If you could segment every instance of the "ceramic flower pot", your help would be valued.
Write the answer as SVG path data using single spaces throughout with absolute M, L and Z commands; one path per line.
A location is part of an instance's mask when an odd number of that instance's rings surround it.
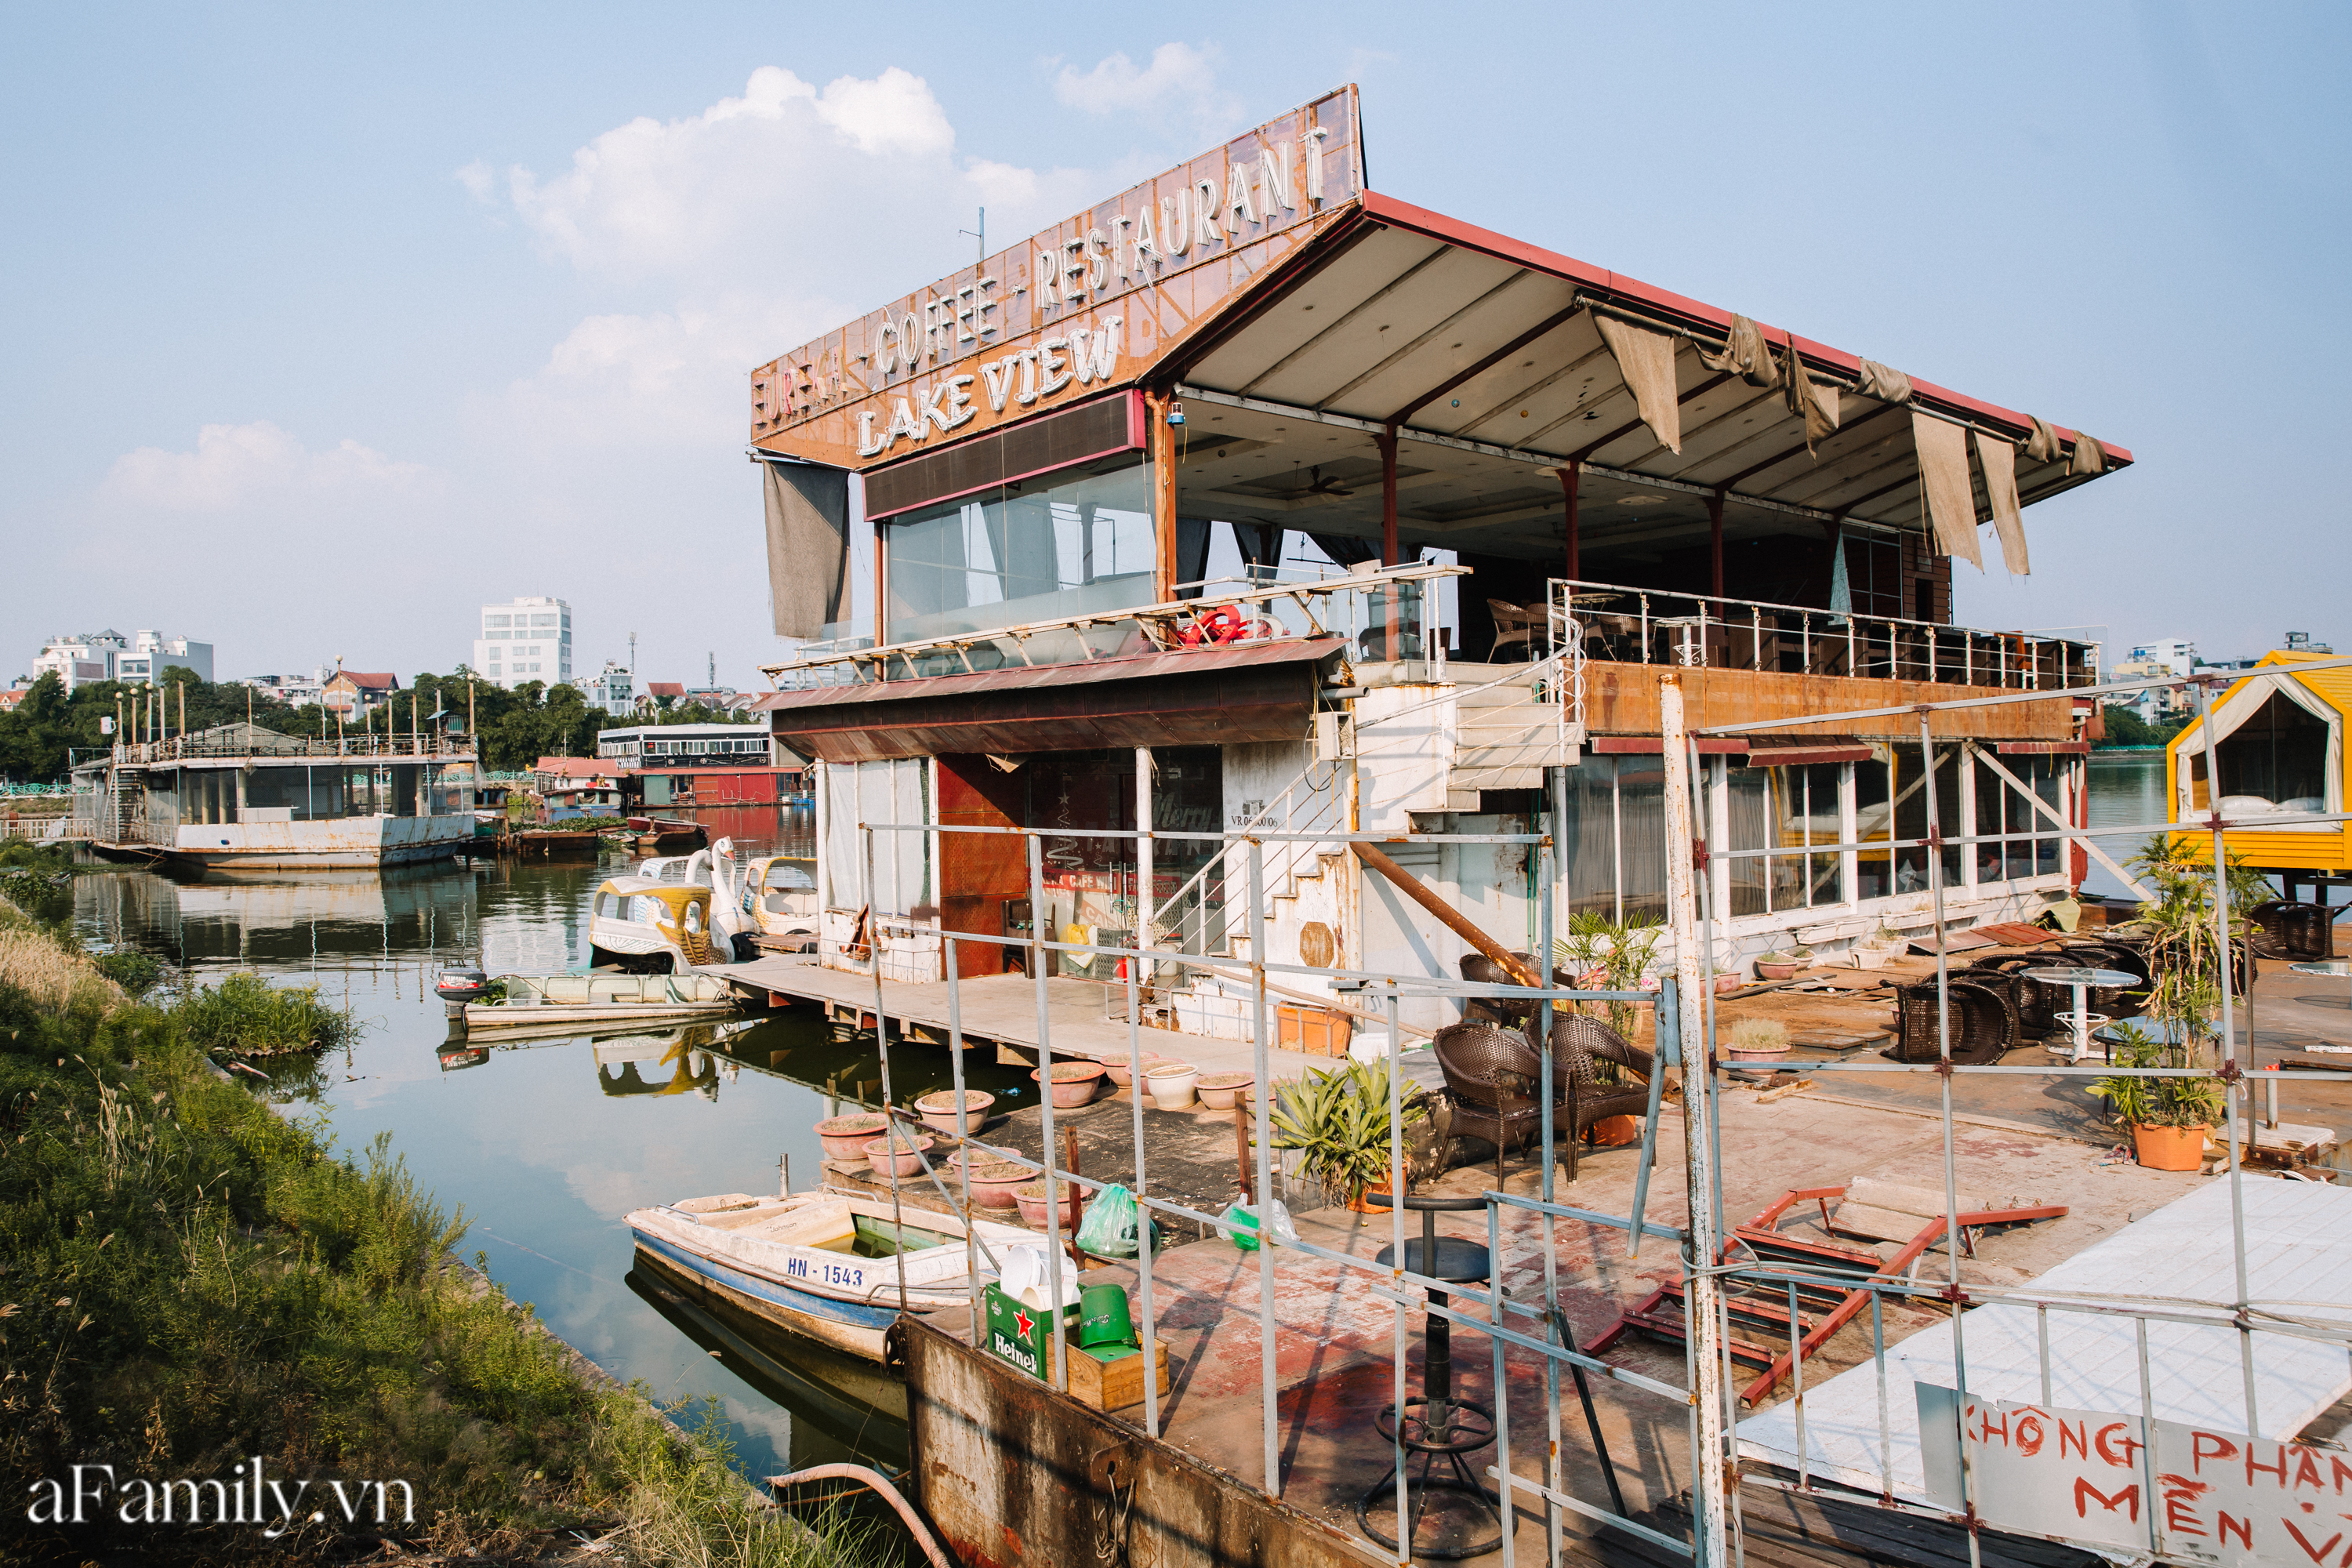
M 1093 1100 L 1106 1071 L 1102 1063 L 1090 1061 L 1066 1061 L 1054 1064 L 1050 1092 L 1055 1109 L 1071 1109 L 1086 1105 Z M 1031 1078 L 1043 1083 L 1042 1069 L 1032 1069 Z
M 1601 1118 L 1591 1125 L 1587 1133 L 1590 1142 L 1596 1147 L 1620 1147 L 1638 1142 L 1641 1135 L 1641 1120 L 1630 1114 L 1619 1114 Z
M 1005 1162 L 975 1164 L 971 1171 L 971 1185 L 973 1202 L 982 1208 L 1008 1211 L 1017 1208 L 1016 1190 L 1033 1181 L 1035 1174 L 1025 1166 Z
M 1042 1227 L 1049 1223 L 1050 1202 L 1043 1181 L 1034 1181 L 1015 1189 L 1014 1195 L 1024 1224 Z M 1087 1194 L 1074 1185 L 1061 1183 L 1061 1222 L 1066 1233 L 1075 1230 L 1086 1201 Z
M 1135 1074 L 1132 1058 L 1124 1055 L 1107 1058 L 1102 1063 L 1106 1076 L 1116 1086 L 1124 1089 L 1132 1083 Z M 1145 1069 L 1166 1062 L 1169 1058 L 1155 1053 L 1145 1053 L 1141 1058 Z
M 1163 1110 L 1185 1110 L 1193 1104 L 1198 1071 L 1197 1067 L 1184 1063 L 1171 1063 L 1147 1069 L 1145 1077 L 1146 1089 L 1156 1108 Z
M 815 1123 L 814 1127 L 829 1159 L 845 1163 L 854 1163 L 865 1160 L 865 1146 L 885 1130 L 887 1121 L 880 1114 L 861 1112 L 833 1117 Z
M 903 1177 L 919 1173 L 923 1168 L 922 1153 L 933 1146 L 933 1139 L 919 1135 L 909 1139 L 903 1131 L 896 1135 L 874 1139 L 864 1145 L 864 1153 L 875 1173 L 886 1177 L 895 1174 Z
M 1212 1110 L 1232 1110 L 1254 1082 L 1254 1073 L 1239 1071 L 1226 1071 L 1200 1076 L 1195 1082 L 1195 1089 L 1202 1104 Z
M 2137 1163 L 2146 1168 L 2179 1172 L 2194 1172 L 2201 1169 L 2203 1146 L 2211 1129 L 2207 1126 L 2179 1128 L 2135 1124 L 2133 1131 Z
M 941 1134 L 952 1136 L 956 1133 L 956 1091 L 950 1089 L 923 1096 L 915 1102 L 915 1108 L 924 1123 Z M 967 1130 L 976 1131 L 985 1120 L 995 1097 L 984 1091 L 963 1090 L 963 1107 Z

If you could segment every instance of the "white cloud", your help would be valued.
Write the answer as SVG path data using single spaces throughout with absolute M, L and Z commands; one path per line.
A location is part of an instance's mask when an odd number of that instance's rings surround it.
M 286 502 L 347 500 L 362 496 L 413 491 L 428 477 L 422 466 L 396 460 L 348 438 L 327 449 L 312 451 L 274 423 L 260 421 L 241 426 L 215 425 L 202 426 L 193 450 L 171 451 L 153 447 L 141 447 L 117 458 L 102 484 L 101 498 L 120 504 L 175 511 L 215 512 Z
M 1126 53 L 1113 53 L 1082 74 L 1073 66 L 1063 66 L 1055 81 L 1055 97 L 1065 105 L 1098 115 L 1148 113 L 1193 119 L 1204 124 L 1223 127 L 1240 115 L 1239 99 L 1217 87 L 1215 73 L 1218 52 L 1214 47 L 1200 47 L 1171 40 L 1155 49 L 1148 65 L 1139 68 Z

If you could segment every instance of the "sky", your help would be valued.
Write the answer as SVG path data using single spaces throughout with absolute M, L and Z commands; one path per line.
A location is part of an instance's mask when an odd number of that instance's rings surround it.
M 1371 188 L 1752 316 L 2131 449 L 2136 467 L 2027 511 L 2033 575 L 1958 567 L 1957 619 L 1985 627 L 2084 627 L 2114 645 L 2185 636 L 2213 658 L 2262 652 L 2293 628 L 2352 649 L 2352 563 L 2330 454 L 2344 455 L 2350 9 L 2152 4 L 1953 6 L 1220 5 L 1087 10 L 768 5 L 16 6 L 0 10 L 0 681 L 21 671 L 53 633 L 145 627 L 213 642 L 222 678 L 316 668 L 446 671 L 467 657 L 480 603 L 545 593 L 573 605 L 577 676 L 637 647 L 640 677 L 754 687 L 772 658 L 757 475 L 746 458 L 748 373 L 760 363 L 961 264 L 982 205 L 994 247 L 1347 81 L 1360 83 Z

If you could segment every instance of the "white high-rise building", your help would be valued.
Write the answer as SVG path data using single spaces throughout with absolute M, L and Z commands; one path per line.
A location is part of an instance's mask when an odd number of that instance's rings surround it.
M 479 676 L 509 689 L 534 679 L 549 686 L 572 679 L 572 627 L 569 602 L 552 597 L 530 596 L 482 606 L 471 666 Z

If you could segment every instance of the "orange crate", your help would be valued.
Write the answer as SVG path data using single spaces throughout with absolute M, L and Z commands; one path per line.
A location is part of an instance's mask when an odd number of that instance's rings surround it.
M 1276 1005 L 1278 1043 L 1281 1047 L 1317 1056 L 1338 1057 L 1347 1054 L 1351 1035 L 1352 1020 L 1349 1016 L 1321 1009 L 1288 1005 Z

